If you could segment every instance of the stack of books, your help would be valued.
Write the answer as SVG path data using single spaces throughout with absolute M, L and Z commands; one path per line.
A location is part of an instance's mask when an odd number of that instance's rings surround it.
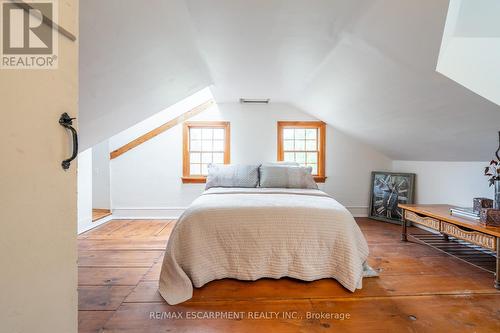
M 455 207 L 450 209 L 450 211 L 451 215 L 468 218 L 476 220 L 480 220 L 480 214 L 479 212 L 475 212 L 471 206 L 471 208 L 467 207 Z

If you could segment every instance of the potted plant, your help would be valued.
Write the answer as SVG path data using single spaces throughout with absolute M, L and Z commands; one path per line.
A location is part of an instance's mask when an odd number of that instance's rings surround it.
M 499 133 L 499 147 L 495 153 L 496 158 L 491 161 L 489 166 L 485 167 L 484 174 L 489 177 L 489 183 L 490 187 L 494 185 L 495 193 L 493 203 L 493 209 L 500 209 L 500 131 Z

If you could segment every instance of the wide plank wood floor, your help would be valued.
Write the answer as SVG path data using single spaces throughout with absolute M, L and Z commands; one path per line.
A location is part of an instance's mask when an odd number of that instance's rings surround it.
M 253 282 L 247 282 L 228 279 L 215 281 L 195 290 L 192 300 L 171 307 L 162 299 L 157 290 L 164 248 L 175 222 L 168 220 L 114 220 L 79 236 L 79 333 L 105 332 L 298 332 L 500 332 L 500 292 L 493 288 L 493 275 L 428 247 L 414 242 L 403 243 L 399 241 L 400 230 L 398 226 L 359 217 L 357 221 L 366 237 L 370 247 L 369 263 L 380 272 L 380 277 L 363 279 L 363 289 L 350 293 L 334 280 L 325 279 L 309 283 L 291 279 L 263 279 Z M 186 318 L 188 314 L 212 314 L 230 312 L 242 314 L 240 319 L 198 319 Z M 175 313 L 180 318 L 164 318 Z M 277 318 L 269 318 L 270 313 L 276 313 Z
M 92 209 L 92 222 L 94 222 L 98 220 L 108 216 L 111 215 L 111 211 L 108 209 Z

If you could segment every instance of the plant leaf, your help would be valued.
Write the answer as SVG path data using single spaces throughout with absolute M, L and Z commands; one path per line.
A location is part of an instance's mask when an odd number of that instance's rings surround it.
M 490 165 L 498 165 L 498 162 L 495 160 L 491 160 Z

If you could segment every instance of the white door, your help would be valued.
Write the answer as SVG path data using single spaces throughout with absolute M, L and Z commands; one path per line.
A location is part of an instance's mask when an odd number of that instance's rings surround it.
M 78 43 L 56 32 L 58 44 L 58 69 L 0 69 L 0 292 L 0 332 L 72 333 L 77 331 L 77 262 L 76 239 L 77 214 L 76 209 L 77 195 L 76 160 L 67 172 L 62 169 L 61 161 L 71 155 L 71 141 L 67 131 L 58 122 L 60 115 L 65 112 L 74 117 L 78 117 L 77 103 L 78 87 Z M 58 0 L 59 25 L 78 37 L 78 0 Z

